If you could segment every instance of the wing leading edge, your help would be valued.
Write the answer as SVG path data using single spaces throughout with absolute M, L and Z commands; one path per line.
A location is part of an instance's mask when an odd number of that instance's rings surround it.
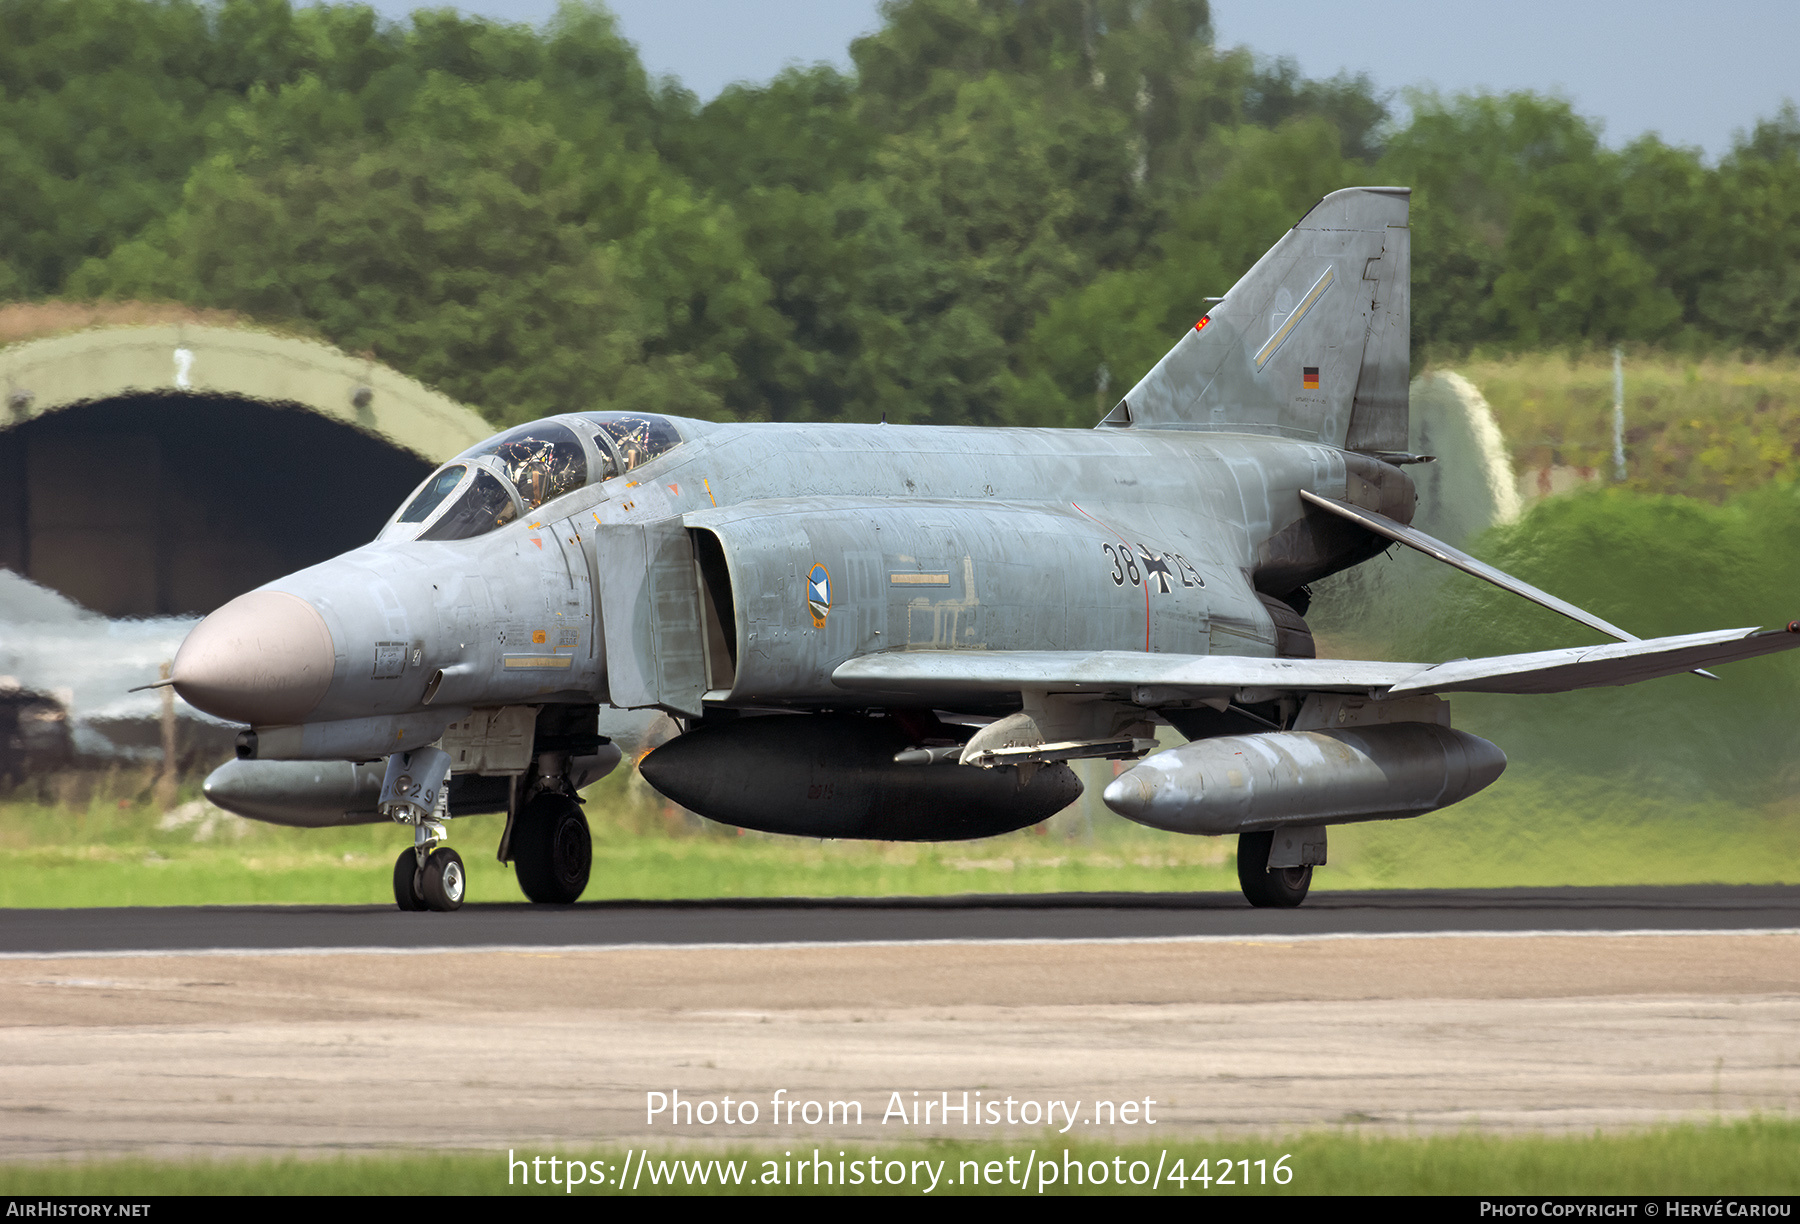
M 1547 693 L 1629 684 L 1800 647 L 1800 620 L 1767 633 L 1753 627 L 1432 664 L 1351 660 L 1265 658 L 1110 652 L 899 651 L 859 656 L 840 665 L 833 674 L 835 684 L 849 691 L 907 695 L 934 702 L 957 694 L 1035 692 L 1120 696 L 1137 704 L 1155 704 L 1172 698 L 1229 696 L 1247 690 L 1295 692 L 1365 692 L 1378 697 L 1466 692 Z

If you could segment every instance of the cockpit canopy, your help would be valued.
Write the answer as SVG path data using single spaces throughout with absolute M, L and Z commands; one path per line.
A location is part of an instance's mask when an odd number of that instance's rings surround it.
M 582 414 L 584 419 L 599 427 L 592 435 L 597 447 L 604 448 L 610 446 L 620 462 L 619 472 L 627 472 L 659 456 L 680 443 L 682 439 L 670 422 L 661 416 L 617 413 Z
M 492 531 L 594 481 L 604 481 L 625 474 L 678 446 L 684 438 L 669 419 L 651 413 L 593 412 L 540 420 L 496 436 L 461 454 L 428 477 L 380 534 L 379 539 L 457 540 Z

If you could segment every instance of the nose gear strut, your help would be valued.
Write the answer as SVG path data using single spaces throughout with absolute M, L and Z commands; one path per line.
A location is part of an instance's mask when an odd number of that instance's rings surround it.
M 459 854 L 447 846 L 448 786 L 451 762 L 449 754 L 433 746 L 390 754 L 377 810 L 397 823 L 414 827 L 414 846 L 401 852 L 394 869 L 395 900 L 400 909 L 450 911 L 460 908 L 464 899 L 466 876 Z

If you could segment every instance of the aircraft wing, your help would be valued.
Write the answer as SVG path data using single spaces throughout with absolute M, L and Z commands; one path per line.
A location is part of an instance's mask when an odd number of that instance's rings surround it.
M 1131 694 L 1134 689 L 1176 690 L 1203 696 L 1227 695 L 1246 688 L 1357 692 L 1389 689 L 1430 666 L 1418 663 L 1155 654 L 1123 651 L 1085 652 L 1026 651 L 900 651 L 861 656 L 847 661 L 833 672 L 834 684 L 859 691 L 898 691 L 934 699 L 969 693 L 1038 690 L 1057 693 Z
M 1800 620 L 1771 633 L 1746 628 L 1433 664 L 1352 660 L 1267 658 L 1110 652 L 899 651 L 860 656 L 837 667 L 832 680 L 845 690 L 909 696 L 933 702 L 976 693 L 1016 693 L 1027 690 L 1065 694 L 1086 693 L 1119 696 L 1142 705 L 1184 697 L 1219 697 L 1250 690 L 1367 692 L 1381 697 L 1456 692 L 1546 693 L 1631 683 L 1800 647 Z
M 1585 688 L 1623 685 L 1776 652 L 1800 646 L 1800 621 L 1780 630 L 1762 632 L 1755 628 L 1727 630 L 1442 663 L 1390 687 L 1389 695 L 1461 692 L 1519 693 L 1551 693 Z

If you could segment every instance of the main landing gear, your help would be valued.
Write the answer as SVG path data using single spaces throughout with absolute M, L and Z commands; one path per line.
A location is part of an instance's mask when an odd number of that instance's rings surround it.
M 1299 906 L 1309 891 L 1313 868 L 1311 864 L 1270 867 L 1269 862 L 1276 834 L 1272 831 L 1240 833 L 1237 856 L 1237 872 L 1241 888 L 1247 900 L 1255 907 L 1290 908 Z M 1323 861 L 1323 836 L 1319 840 L 1319 862 Z
M 593 707 L 547 706 L 540 712 L 530 767 L 514 783 L 507 827 L 498 853 L 502 862 L 512 862 L 520 888 L 533 903 L 563 905 L 577 902 L 589 882 L 593 859 L 591 835 L 576 792 L 584 775 L 575 768 L 576 754 L 594 753 L 603 742 L 595 731 L 595 713 Z
M 570 904 L 577 900 L 588 883 L 592 862 L 591 836 L 584 814 L 573 796 L 545 789 L 529 799 L 517 813 L 508 844 L 520 886 L 531 902 L 547 904 Z

